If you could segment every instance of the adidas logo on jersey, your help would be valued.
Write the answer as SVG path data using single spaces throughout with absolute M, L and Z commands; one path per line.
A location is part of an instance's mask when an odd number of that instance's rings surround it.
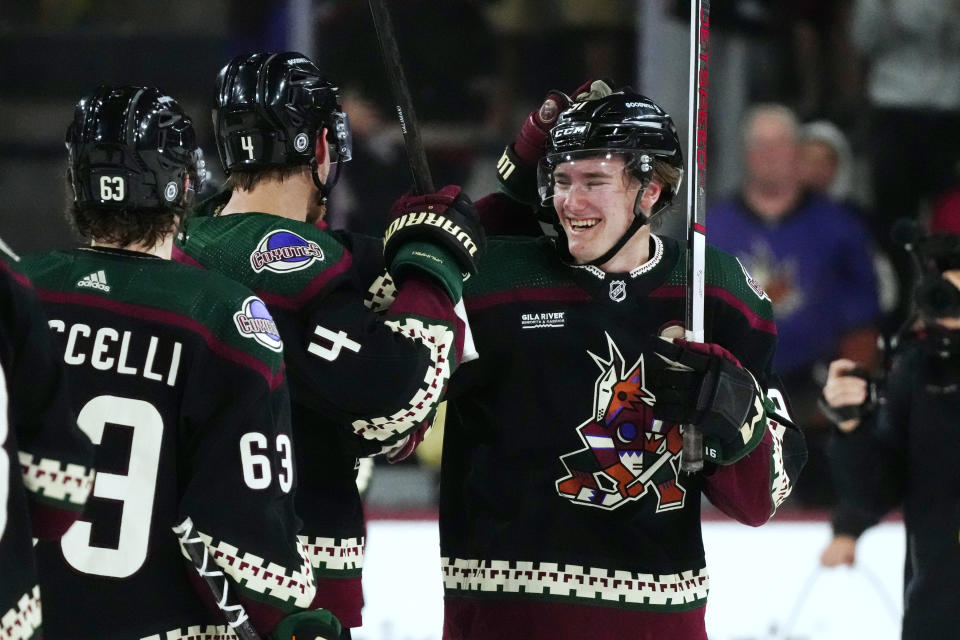
M 110 287 L 107 283 L 105 273 L 103 270 L 91 273 L 80 280 L 76 283 L 76 287 L 93 288 L 106 292 L 110 292 Z

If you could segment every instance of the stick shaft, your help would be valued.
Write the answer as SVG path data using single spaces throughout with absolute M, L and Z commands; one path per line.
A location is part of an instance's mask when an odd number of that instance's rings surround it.
M 390 83 L 403 136 L 405 148 L 413 179 L 415 191 L 422 194 L 436 191 L 430 171 L 408 85 L 401 62 L 392 21 L 384 0 L 368 0 L 380 46 L 383 60 Z M 446 403 L 441 402 L 433 420 L 433 428 L 438 430 L 442 428 L 445 421 Z
M 187 517 L 183 522 L 173 528 L 182 548 L 187 552 L 197 572 L 206 584 L 229 625 L 236 634 L 239 640 L 260 640 L 260 636 L 250 622 L 243 605 L 235 601 L 231 602 L 229 589 L 230 585 L 228 578 L 213 562 L 206 544 L 197 532 L 191 518 Z
M 690 69 L 687 160 L 688 189 L 687 194 L 687 229 L 686 338 L 691 341 L 704 342 L 705 248 L 705 208 L 707 153 L 708 59 L 710 0 L 691 0 L 690 39 Z M 703 467 L 703 446 L 702 435 L 694 425 L 686 425 L 684 430 L 681 468 L 687 472 L 698 472 Z
M 416 114 L 414 110 L 407 81 L 401 64 L 399 51 L 391 18 L 384 0 L 368 0 L 378 38 L 387 75 L 389 79 L 402 132 L 409 163 L 416 190 L 420 193 L 429 193 L 435 190 L 419 130 Z

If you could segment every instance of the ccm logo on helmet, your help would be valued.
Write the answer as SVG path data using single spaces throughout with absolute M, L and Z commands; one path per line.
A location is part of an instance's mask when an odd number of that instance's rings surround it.
M 552 135 L 556 138 L 581 134 L 587 129 L 587 125 L 583 124 L 563 127 L 553 130 Z
M 418 225 L 428 225 L 436 227 L 446 232 L 453 237 L 468 251 L 471 256 L 476 255 L 478 248 L 468 233 L 446 216 L 430 212 L 411 212 L 399 217 L 390 224 L 385 233 L 385 243 L 396 232 L 406 227 Z

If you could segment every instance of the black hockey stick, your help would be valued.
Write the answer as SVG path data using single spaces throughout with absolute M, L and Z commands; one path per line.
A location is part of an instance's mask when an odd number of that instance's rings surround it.
M 205 582 L 227 622 L 236 634 L 239 640 L 260 640 L 260 636 L 250 622 L 244 607 L 238 602 L 230 602 L 229 579 L 213 562 L 206 544 L 196 530 L 191 518 L 187 517 L 183 522 L 173 528 L 181 546 L 188 554 L 197 572 Z
M 686 325 L 686 339 L 695 342 L 704 342 L 705 250 L 705 213 L 707 146 L 707 114 L 709 20 L 710 0 L 691 0 L 690 45 L 690 66 L 687 175 L 688 179 L 687 200 Z M 695 425 L 684 425 L 681 469 L 689 474 L 702 470 L 704 449 L 702 435 Z
M 419 130 L 416 114 L 414 110 L 407 81 L 402 66 L 392 21 L 384 0 L 368 0 L 380 46 L 383 60 L 396 104 L 395 106 L 402 132 L 406 151 L 416 191 L 420 193 L 429 193 L 434 191 L 434 185 Z
M 384 0 L 369 0 L 369 5 L 377 35 L 386 72 L 389 78 L 409 164 L 414 183 L 414 190 L 418 193 L 429 193 L 435 190 L 408 85 L 401 61 L 392 21 Z M 431 425 L 438 430 L 444 426 L 446 411 L 446 401 L 439 403 Z

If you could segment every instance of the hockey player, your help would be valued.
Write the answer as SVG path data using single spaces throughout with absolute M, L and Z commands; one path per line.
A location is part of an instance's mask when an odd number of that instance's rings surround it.
M 357 457 L 385 451 L 392 459 L 407 454 L 422 435 L 421 427 L 433 412 L 461 358 L 466 328 L 453 309 L 461 297 L 462 273 L 471 271 L 483 237 L 472 204 L 453 186 L 434 194 L 401 198 L 391 212 L 394 218 L 385 242 L 334 233 L 322 228 L 323 201 L 350 155 L 349 127 L 339 105 L 337 88 L 323 78 L 316 66 L 301 54 L 290 52 L 243 55 L 233 59 L 218 74 L 213 117 L 218 150 L 229 179 L 228 188 L 212 214 L 191 218 L 179 258 L 222 273 L 254 289 L 269 306 L 284 342 L 300 473 L 296 510 L 305 523 L 302 535 L 318 580 L 317 605 L 331 609 L 347 628 L 361 626 L 362 597 L 360 582 L 364 549 L 364 519 L 355 480 Z M 385 262 L 397 283 L 396 296 L 384 318 L 364 305 L 382 303 L 391 283 L 377 278 Z
M 700 529 L 701 493 L 729 516 L 753 526 L 763 524 L 790 492 L 804 455 L 801 435 L 788 423 L 781 393 L 769 388 L 775 336 L 769 298 L 732 257 L 708 247 L 706 269 L 706 344 L 688 344 L 683 339 L 685 250 L 675 240 L 652 233 L 650 223 L 662 216 L 679 189 L 682 167 L 681 149 L 671 118 L 649 98 L 628 91 L 591 93 L 556 117 L 568 99 L 557 92 L 527 120 L 517 140 L 498 164 L 504 191 L 476 203 L 484 220 L 503 219 L 503 210 L 518 210 L 516 197 L 532 202 L 537 149 L 548 152 L 539 165 L 539 193 L 551 209 L 558 237 L 491 239 L 478 276 L 467 281 L 464 296 L 480 358 L 460 369 L 451 384 L 442 466 L 440 519 L 446 639 L 705 639 L 704 612 L 709 584 Z M 679 473 L 683 424 L 697 424 L 705 436 L 705 469 L 694 476 Z
M 51 346 L 45 317 L 26 277 L 12 271 L 4 260 L 0 258 L 0 577 L 0 638 L 29 638 L 42 636 L 40 594 L 31 538 L 58 540 L 80 515 L 93 484 L 93 449 L 89 440 L 78 428 L 67 391 L 61 363 Z
M 293 509 L 294 463 L 289 417 L 289 398 L 282 366 L 282 344 L 270 314 L 256 295 L 225 277 L 170 261 L 174 233 L 205 173 L 192 122 L 174 99 L 151 87 L 101 87 L 79 102 L 67 132 L 73 222 L 91 246 L 29 257 L 22 262 L 46 307 L 50 328 L 66 363 L 79 427 L 94 441 L 99 472 L 85 513 L 61 541 L 37 546 L 47 638 L 115 640 L 233 637 L 207 589 L 191 566 L 171 528 L 190 518 L 215 562 L 230 577 L 255 629 L 278 640 L 290 640 L 291 636 L 336 638 L 340 627 L 329 613 L 309 610 L 316 589 L 305 552 L 295 536 L 299 525 Z

